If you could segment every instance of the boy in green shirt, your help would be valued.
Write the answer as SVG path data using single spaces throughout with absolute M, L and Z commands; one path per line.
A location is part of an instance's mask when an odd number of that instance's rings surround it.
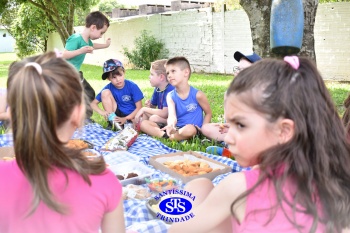
M 84 79 L 83 74 L 80 70 L 80 68 L 84 60 L 87 53 L 93 53 L 93 49 L 101 49 L 109 47 L 111 42 L 110 37 L 106 40 L 105 44 L 93 43 L 92 40 L 100 39 L 107 30 L 109 26 L 109 21 L 107 17 L 102 13 L 98 11 L 90 13 L 86 18 L 85 23 L 85 27 L 82 33 L 76 33 L 72 35 L 67 39 L 64 52 L 63 53 L 63 58 L 67 59 L 67 61 L 74 65 L 77 70 L 80 71 L 82 83 L 83 83 L 85 93 L 87 109 L 86 116 L 88 120 L 91 117 L 93 112 L 89 104 L 95 99 L 95 91 L 88 82 Z

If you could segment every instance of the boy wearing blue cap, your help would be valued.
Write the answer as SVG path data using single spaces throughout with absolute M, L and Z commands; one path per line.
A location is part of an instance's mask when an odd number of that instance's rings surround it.
M 202 127 L 202 134 L 208 138 L 222 143 L 223 143 L 224 146 L 224 139 L 228 131 L 229 125 L 225 123 L 207 123 L 209 124 L 204 124 Z M 238 66 L 234 66 L 233 69 L 234 76 L 235 76 L 242 70 L 250 66 L 254 63 L 262 59 L 261 58 L 261 57 L 255 53 L 249 54 L 246 55 L 238 51 L 236 51 L 233 56 L 236 61 L 238 62 Z M 209 153 L 222 155 L 223 148 L 215 146 L 211 146 L 205 150 Z
M 255 62 L 260 60 L 262 58 L 254 52 L 251 54 L 246 55 L 238 51 L 237 50 L 234 54 L 234 59 L 239 63 L 238 66 L 234 66 L 233 71 L 234 75 L 236 76 L 239 72 L 240 71 L 250 66 Z
M 104 62 L 102 78 L 111 82 L 105 86 L 92 102 L 91 106 L 94 111 L 108 119 L 108 117 L 111 113 L 115 113 L 116 115 L 113 121 L 119 123 L 120 125 L 124 125 L 126 121 L 133 121 L 136 114 L 142 107 L 143 94 L 139 87 L 133 82 L 129 80 L 125 79 L 125 70 L 122 64 L 119 60 L 114 59 L 110 59 Z M 108 129 L 112 129 L 112 122 L 108 120 Z M 98 105 L 101 101 L 102 103 L 103 109 L 99 108 Z

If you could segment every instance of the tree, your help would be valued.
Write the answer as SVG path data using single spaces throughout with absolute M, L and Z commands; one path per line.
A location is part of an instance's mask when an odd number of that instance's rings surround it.
M 16 44 L 17 56 L 22 58 L 23 57 L 31 55 L 39 51 L 43 52 L 47 50 L 47 40 L 50 34 L 54 29 L 49 22 L 43 21 L 44 15 L 42 11 L 36 8 L 29 4 L 22 4 L 17 11 L 18 17 L 14 18 L 9 31 L 14 38 L 16 38 Z
M 113 12 L 111 11 L 115 8 L 125 8 L 124 5 L 120 4 L 115 0 L 101 0 L 99 4 L 98 3 L 98 7 L 99 11 L 104 12 Z
M 252 36 L 253 44 L 253 50 L 257 53 L 263 57 L 270 57 L 277 56 L 276 54 L 272 54 L 270 48 L 270 26 L 271 8 L 272 0 L 262 0 L 258 1 L 244 0 L 240 0 L 240 4 L 243 8 L 249 17 Z M 314 42 L 314 26 L 318 4 L 318 0 L 303 0 L 304 14 L 304 28 L 303 41 L 301 50 L 299 54 L 310 57 L 316 61 Z
M 237 3 L 239 2 L 240 6 L 243 7 L 249 18 L 253 43 L 253 50 L 257 53 L 263 57 L 270 57 L 277 56 L 276 54 L 272 54 L 270 48 L 270 24 L 271 10 L 272 0 L 225 0 L 217 0 L 217 7 L 221 4 L 227 4 L 229 9 L 238 9 L 240 8 Z M 315 48 L 314 43 L 314 27 L 318 3 L 335 2 L 349 2 L 350 0 L 303 0 L 304 14 L 304 29 L 302 47 L 299 53 L 299 55 L 307 56 L 312 58 L 316 62 Z
M 0 12 L 1 14 L 7 10 L 12 8 L 16 5 L 24 4 L 25 3 L 30 4 L 34 7 L 41 11 L 43 15 L 42 21 L 48 21 L 52 26 L 59 34 L 62 42 L 65 46 L 66 39 L 73 33 L 74 29 L 74 16 L 77 9 L 85 10 L 96 4 L 99 0 L 0 0 Z

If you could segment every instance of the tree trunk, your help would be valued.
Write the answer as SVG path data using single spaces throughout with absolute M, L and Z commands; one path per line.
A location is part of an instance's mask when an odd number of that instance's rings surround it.
M 316 63 L 315 45 L 314 34 L 314 28 L 316 15 L 319 1 L 317 0 L 303 0 L 304 14 L 304 31 L 302 47 L 300 53 L 299 51 L 299 55 L 310 57 Z
M 250 21 L 250 24 L 253 43 L 253 51 L 260 55 L 262 57 L 275 57 L 280 56 L 271 52 L 270 43 L 270 24 L 271 10 L 272 0 L 240 0 L 240 4 L 243 8 L 247 14 Z M 304 14 L 304 31 L 302 47 L 298 55 L 307 56 L 316 61 L 314 42 L 314 27 L 316 15 L 319 0 L 303 0 Z

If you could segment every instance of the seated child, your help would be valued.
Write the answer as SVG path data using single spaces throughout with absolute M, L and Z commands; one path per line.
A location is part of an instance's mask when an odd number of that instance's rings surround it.
M 168 108 L 167 104 L 166 99 L 167 94 L 175 88 L 168 83 L 165 67 L 165 62 L 166 64 L 167 59 L 162 59 L 151 63 L 150 74 L 149 78 L 152 87 L 155 87 L 151 100 L 146 100 L 145 103 L 146 107 L 142 107 L 138 112 L 135 117 L 135 122 L 140 124 L 140 127 L 143 132 L 147 133 L 147 129 L 149 128 L 150 124 L 153 125 L 152 121 L 160 124 L 162 128 L 166 125 L 168 114 Z
M 105 86 L 92 102 L 91 105 L 92 109 L 101 115 L 105 117 L 108 122 L 107 128 L 110 129 L 112 128 L 113 122 L 109 121 L 108 116 L 112 113 L 117 114 L 113 120 L 123 126 L 126 121 L 133 121 L 134 118 L 137 112 L 141 109 L 142 105 L 143 94 L 138 86 L 133 82 L 129 80 L 125 79 L 125 70 L 122 64 L 119 60 L 114 59 L 110 59 L 104 62 L 102 78 L 111 82 Z M 102 102 L 103 109 L 99 108 L 98 103 Z
M 168 60 L 165 64 L 168 82 L 176 88 L 167 95 L 168 113 L 167 126 L 162 128 L 156 124 L 149 127 L 149 131 L 147 133 L 152 136 L 163 137 L 178 141 L 189 139 L 198 134 L 203 123 L 207 123 L 210 122 L 212 114 L 210 106 L 206 96 L 204 93 L 189 85 L 189 80 L 191 73 L 191 69 L 188 60 L 184 57 L 175 57 Z M 205 115 L 203 119 L 203 111 Z

